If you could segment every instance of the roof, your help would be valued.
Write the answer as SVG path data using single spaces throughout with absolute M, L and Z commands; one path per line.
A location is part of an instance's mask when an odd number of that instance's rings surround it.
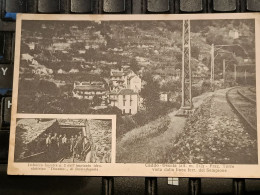
M 124 82 L 124 79 L 111 79 L 111 81 L 113 81 Z
M 81 71 L 80 73 L 70 74 L 68 76 L 70 80 L 75 81 L 84 82 L 91 81 L 91 82 L 95 81 L 99 81 L 105 83 L 105 80 L 101 77 L 97 75 L 88 73 L 86 72 Z
M 140 79 L 140 77 L 136 75 L 132 75 L 134 76 L 130 76 L 129 79 L 130 80 L 133 78 L 138 77 L 136 78 Z
M 131 89 L 122 89 L 117 93 L 120 95 L 135 95 L 138 94 Z
M 135 74 L 132 70 L 128 69 L 126 70 L 124 70 L 125 75 L 130 75 L 128 74 L 134 73 Z
M 112 91 L 111 92 L 110 90 L 109 95 L 118 95 L 118 92 L 114 90 Z
M 123 76 L 125 74 L 122 72 L 111 72 L 111 76 Z
M 84 86 L 75 86 L 74 90 L 87 91 L 105 91 L 105 88 L 100 86 L 86 85 Z
M 113 90 L 115 91 L 110 91 L 109 95 L 134 95 L 139 94 L 135 92 L 131 89 L 122 89 L 119 91 L 117 91 Z

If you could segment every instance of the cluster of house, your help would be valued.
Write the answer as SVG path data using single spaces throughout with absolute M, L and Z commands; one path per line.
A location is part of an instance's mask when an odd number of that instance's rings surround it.
M 136 114 L 140 105 L 142 100 L 139 95 L 142 87 L 142 81 L 140 77 L 136 74 L 127 66 L 126 67 L 115 69 L 110 69 L 110 77 L 108 83 L 105 81 L 74 81 L 73 96 L 79 99 L 87 99 L 93 101 L 95 98 L 100 100 L 100 106 L 105 107 L 109 105 L 117 107 L 121 110 L 123 114 Z

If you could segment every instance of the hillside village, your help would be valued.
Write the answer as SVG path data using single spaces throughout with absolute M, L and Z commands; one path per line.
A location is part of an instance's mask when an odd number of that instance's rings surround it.
M 141 78 L 137 75 L 128 67 L 124 68 L 126 69 L 120 68 L 122 69 L 111 69 L 110 73 L 110 77 L 108 81 L 110 85 L 109 84 L 108 90 L 105 86 L 108 84 L 106 82 L 98 81 L 87 81 L 87 79 L 81 82 L 77 81 L 74 82 L 73 91 L 73 97 L 80 99 L 87 99 L 93 102 L 97 109 L 100 105 L 102 109 L 108 105 L 118 107 L 122 112 L 122 114 L 136 114 L 139 108 L 141 107 L 140 103 L 141 97 L 140 99 L 139 92 L 141 91 L 142 83 Z
M 137 22 L 127 22 L 123 23 L 117 22 L 111 23 L 107 22 L 87 22 L 73 25 L 65 22 L 58 22 L 55 24 L 46 21 L 45 23 L 35 24 L 33 31 L 23 30 L 21 61 L 20 71 L 21 71 L 20 79 L 28 82 L 33 80 L 49 82 L 48 86 L 54 84 L 54 91 L 58 91 L 56 95 L 52 94 L 47 95 L 50 100 L 54 98 L 59 99 L 51 96 L 64 96 L 67 98 L 74 98 L 88 101 L 89 107 L 95 110 L 104 109 L 110 107 L 116 107 L 120 110 L 122 114 L 135 114 L 142 110 L 146 109 L 146 98 L 151 95 L 146 87 L 152 88 L 158 86 L 150 91 L 156 91 L 158 101 L 175 103 L 180 101 L 181 89 L 181 74 L 182 48 L 181 37 L 182 30 L 181 21 L 175 21 L 174 23 L 160 22 L 153 24 L 146 23 L 141 25 Z M 250 42 L 254 41 L 251 37 L 246 21 L 239 24 L 235 29 L 235 21 L 228 28 L 220 27 L 216 22 L 208 26 L 205 23 L 200 29 L 196 26 L 191 34 L 192 42 L 192 56 L 191 63 L 193 71 L 193 84 L 195 88 L 202 85 L 202 83 L 209 79 L 210 69 L 210 57 L 209 52 L 211 45 L 208 37 L 216 32 L 213 38 L 220 43 L 241 43 L 246 47 Z M 147 74 L 151 76 L 156 85 L 147 85 Z M 217 78 L 221 78 L 221 64 L 216 66 Z M 239 28 L 245 28 L 249 34 L 246 35 L 237 30 Z M 240 55 L 235 58 L 241 64 L 243 60 Z M 221 63 L 221 57 L 215 63 Z M 39 91 L 39 96 L 46 95 Z M 20 93 L 24 99 L 26 94 Z M 118 29 L 118 24 L 123 27 Z M 250 52 L 251 48 L 246 48 Z

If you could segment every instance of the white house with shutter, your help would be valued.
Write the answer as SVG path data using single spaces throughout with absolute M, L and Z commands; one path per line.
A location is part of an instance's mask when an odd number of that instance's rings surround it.
M 138 111 L 138 93 L 134 92 L 134 90 L 130 89 L 122 89 L 118 92 L 111 92 L 109 95 L 109 101 L 111 106 L 114 106 L 119 108 L 122 112 L 122 114 L 136 114 Z

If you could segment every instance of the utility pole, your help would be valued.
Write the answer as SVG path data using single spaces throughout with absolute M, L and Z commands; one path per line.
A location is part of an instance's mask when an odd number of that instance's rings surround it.
M 234 79 L 236 83 L 237 75 L 237 66 L 238 65 L 234 64 Z
M 247 72 L 245 68 L 245 74 L 244 72 L 245 80 L 245 84 L 247 84 Z
M 192 101 L 192 81 L 191 62 L 191 52 L 190 33 L 190 20 L 183 20 L 183 34 L 182 61 L 182 102 L 181 107 L 177 115 L 184 116 L 188 115 L 190 112 L 193 106 Z
M 225 79 L 226 69 L 225 71 L 226 67 L 226 62 L 224 58 L 223 61 L 223 80 L 225 84 Z
M 214 53 L 215 48 L 214 50 L 214 44 L 212 44 L 211 49 L 211 79 L 210 80 L 211 84 L 211 88 L 214 89 L 214 65 L 215 67 L 214 63 L 215 53 L 214 55 L 215 51 Z

